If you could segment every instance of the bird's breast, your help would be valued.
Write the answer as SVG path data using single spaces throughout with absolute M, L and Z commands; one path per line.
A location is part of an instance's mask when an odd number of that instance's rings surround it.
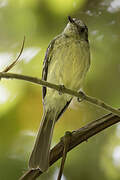
M 63 43 L 61 46 L 59 43 L 59 46 L 55 48 L 50 64 L 49 70 L 48 73 L 48 81 L 57 84 L 61 84 L 68 88 L 75 89 L 73 90 L 78 90 L 81 88 L 81 84 L 84 77 L 89 67 L 89 58 L 90 60 L 89 53 L 89 46 L 87 42 L 81 41 L 72 41 L 68 43 Z

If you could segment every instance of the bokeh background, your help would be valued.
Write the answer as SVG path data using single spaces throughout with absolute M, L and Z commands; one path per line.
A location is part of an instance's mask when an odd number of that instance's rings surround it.
M 89 37 L 91 49 L 91 66 L 86 78 L 85 81 L 83 90 L 88 94 L 104 101 L 117 108 L 120 107 L 120 0 L 46 0 L 0 0 L 0 71 L 1 71 L 14 60 L 19 53 L 24 35 L 26 36 L 26 41 L 24 50 L 18 64 L 11 71 L 11 72 L 34 76 L 41 78 L 42 65 L 46 49 L 51 39 L 60 33 L 66 25 L 68 15 L 82 19 L 87 25 L 89 29 Z M 28 169 L 28 160 L 31 153 L 43 111 L 41 87 L 27 82 L 16 80 L 5 80 L 5 79 L 0 82 L 0 180 L 16 180 Z M 64 173 L 62 180 L 78 180 L 82 179 L 87 180 L 120 180 L 120 124 L 118 124 L 102 132 L 69 152 L 65 166 Z M 78 103 L 75 98 L 74 100 L 55 127 L 52 145 L 55 145 L 68 129 L 70 131 L 75 130 L 100 117 L 108 112 L 86 102 Z M 48 172 L 42 175 L 39 179 L 44 180 L 56 180 L 60 164 L 60 160 L 50 168 Z

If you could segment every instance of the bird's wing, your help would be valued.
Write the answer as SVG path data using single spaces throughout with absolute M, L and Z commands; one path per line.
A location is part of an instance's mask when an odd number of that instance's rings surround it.
M 52 56 L 55 42 L 57 38 L 58 40 L 59 36 L 56 37 L 56 38 L 51 41 L 47 49 L 44 60 L 43 64 L 42 79 L 42 80 L 47 81 L 47 78 L 48 70 Z M 42 90 L 43 100 L 46 95 L 47 89 L 46 87 L 45 87 L 44 86 Z
M 47 81 L 48 69 L 50 65 L 51 60 L 53 55 L 55 42 L 57 39 L 61 38 L 61 37 L 59 34 L 56 38 L 51 41 L 47 49 L 44 60 L 43 64 L 42 79 L 45 81 Z M 63 107 L 58 115 L 57 119 L 55 120 L 57 121 L 66 109 L 70 103 L 72 99 L 72 98 L 68 101 L 67 101 L 65 106 Z M 45 87 L 43 87 L 42 90 L 43 102 L 45 97 L 46 96 L 47 90 L 47 88 Z

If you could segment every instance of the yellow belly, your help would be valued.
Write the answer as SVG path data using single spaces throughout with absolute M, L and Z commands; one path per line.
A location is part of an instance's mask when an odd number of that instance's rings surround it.
M 72 42 L 72 43 L 69 47 L 65 46 L 60 46 L 62 47 L 58 48 L 54 54 L 54 55 L 51 60 L 50 65 L 48 72 L 47 81 L 57 84 L 59 84 L 63 85 L 68 88 L 70 88 L 74 90 L 78 90 L 81 88 L 81 84 L 86 73 L 89 67 L 89 46 L 88 48 L 87 44 L 84 44 L 77 42 Z

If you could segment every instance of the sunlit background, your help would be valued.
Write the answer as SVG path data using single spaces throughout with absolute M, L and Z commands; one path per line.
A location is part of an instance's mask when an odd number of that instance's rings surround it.
M 84 91 L 88 94 L 96 97 L 108 103 L 114 107 L 120 107 L 120 21 L 120 0 L 35 0 L 0 0 L 0 69 L 1 71 L 15 59 L 20 50 L 24 35 L 26 36 L 26 41 L 24 50 L 18 64 L 11 71 L 11 72 L 34 76 L 41 78 L 42 65 L 46 49 L 51 39 L 60 33 L 66 25 L 68 15 L 82 19 L 87 25 L 89 29 L 89 37 L 91 49 L 91 66 L 84 83 Z M 29 157 L 32 150 L 36 135 L 42 115 L 43 110 L 42 101 L 41 87 L 30 83 L 17 80 L 5 80 L 5 79 L 0 82 L 0 180 L 16 180 L 27 170 Z M 68 155 L 62 180 L 89 180 L 120 180 L 120 124 L 118 124 L 104 131 L 72 150 Z M 89 122 L 98 118 L 109 112 L 107 112 L 86 102 L 78 103 L 75 98 L 69 107 L 55 127 L 52 145 L 55 145 L 68 129 L 70 131 L 80 128 Z M 46 180 L 56 180 L 60 164 L 60 160 L 50 168 L 48 172 L 42 175 L 39 179 Z

